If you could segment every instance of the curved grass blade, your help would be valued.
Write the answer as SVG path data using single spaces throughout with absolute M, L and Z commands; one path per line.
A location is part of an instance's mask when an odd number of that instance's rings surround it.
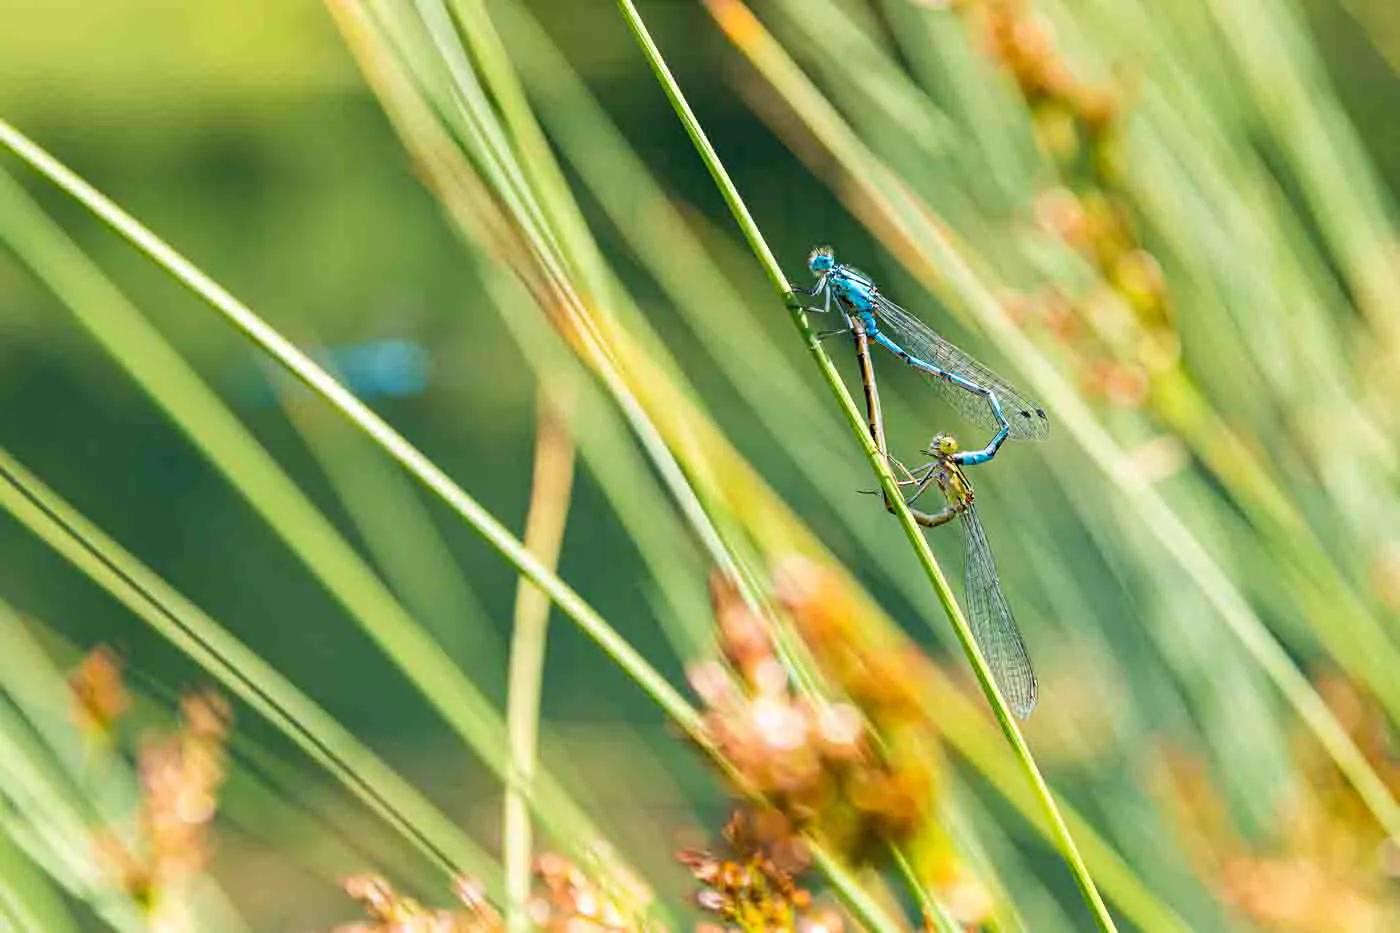
M 505 725 L 499 713 L 404 608 L 358 554 L 182 358 L 8 176 L 0 175 L 0 234 L 70 306 L 81 321 L 258 512 L 475 753 L 501 779 L 507 776 Z M 488 513 L 402 437 L 308 357 L 158 239 L 41 150 L 29 144 L 31 152 L 67 178 L 64 188 L 89 204 L 104 204 L 105 218 L 142 245 L 180 271 L 179 278 L 208 298 L 201 286 L 218 292 L 213 302 L 313 389 L 336 399 L 369 434 L 412 466 L 411 471 L 462 513 L 471 515 L 490 543 L 539 566 L 523 547 Z M 603 837 L 583 809 L 550 774 L 542 774 L 531 802 L 564 830 L 559 837 L 581 847 Z M 620 652 L 635 660 L 642 677 L 665 684 L 595 612 L 580 609 L 595 636 L 615 658 Z M 23 137 L 0 120 L 0 140 L 19 142 Z M 578 595 L 553 578 L 575 605 L 584 605 Z
M 232 325 L 363 431 L 429 490 L 440 498 L 521 574 L 537 586 L 647 694 L 664 713 L 744 789 L 743 778 L 716 754 L 693 707 L 566 582 L 547 569 L 496 519 L 421 452 L 265 321 L 138 221 L 5 121 L 0 119 L 0 141 L 96 215 L 226 318 Z M 814 858 L 861 921 L 879 933 L 894 933 L 898 928 L 864 892 L 850 870 L 821 845 L 809 840 Z M 598 834 L 573 830 L 564 837 L 594 839 Z M 847 395 L 846 401 L 858 423 L 860 417 Z M 891 491 L 894 478 L 886 471 Z
M 138 933 L 149 929 L 145 908 L 98 865 L 86 815 L 55 774 L 38 741 L 7 702 L 0 704 L 0 784 L 6 792 L 0 800 L 0 837 L 8 839 L 72 897 L 87 904 L 105 924 L 123 933 Z
M 606 301 L 620 292 L 604 268 L 577 207 L 569 198 L 561 174 L 525 101 L 489 18 L 479 3 L 455 3 L 456 14 L 467 27 L 458 31 L 441 0 L 417 0 L 423 23 L 406 20 L 403 8 L 390 7 L 377 18 L 366 15 L 365 5 L 351 0 L 328 0 L 329 7 L 405 141 L 426 167 L 429 181 L 466 238 L 484 244 L 495 259 L 515 272 L 608 390 L 710 558 L 733 579 L 746 579 L 736 559 L 625 379 L 604 335 Z M 510 127 L 503 127 L 492 102 L 487 99 L 459 39 L 459 31 L 472 45 Z M 385 26 L 399 39 L 398 47 L 384 41 Z M 505 233 L 494 238 L 483 236 L 482 226 Z M 470 165 L 453 143 L 460 143 L 471 157 Z M 484 178 L 472 177 L 476 164 L 484 168 Z M 441 57 L 448 73 L 431 67 Z M 413 41 L 424 30 L 429 41 Z M 745 596 L 756 598 L 746 583 Z
M 78 933 L 77 923 L 65 907 L 62 898 L 36 864 L 4 833 L 0 831 L 0 909 L 17 931 L 45 931 L 49 933 Z
M 488 697 L 503 695 L 506 648 L 479 597 L 457 563 L 444 533 L 434 524 L 429 508 L 411 483 L 358 434 L 298 386 L 297 397 L 278 395 L 282 412 L 314 458 L 387 583 Z
M 1400 805 L 1305 676 L 1204 546 L 1098 420 L 1073 387 L 1019 329 L 932 210 L 890 173 L 853 133 L 745 7 L 734 0 L 708 0 L 717 19 L 832 154 L 837 176 L 832 182 L 860 220 L 882 235 L 897 232 L 892 252 L 934 294 L 947 294 L 976 318 L 1071 434 L 1172 558 L 1196 582 L 1220 616 L 1310 728 L 1389 833 L 1400 834 Z
M 501 885 L 492 859 L 410 785 L 364 747 L 333 718 L 228 632 L 87 520 L 0 447 L 0 505 L 218 680 L 224 687 L 275 726 L 367 806 L 448 874 L 468 873 L 498 891 Z
M 506 870 L 507 892 L 506 915 L 510 933 L 526 933 L 531 926 L 526 907 L 532 883 L 532 836 L 527 794 L 537 767 L 537 743 L 547 627 L 550 605 L 546 596 L 522 577 L 517 588 L 510 657 L 509 690 L 507 721 L 510 743 L 512 781 L 508 783 L 503 822 L 503 858 Z M 547 384 L 542 382 L 539 391 L 535 462 L 531 495 L 523 544 L 553 570 L 557 565 L 572 493 L 575 450 L 565 416 L 552 402 Z

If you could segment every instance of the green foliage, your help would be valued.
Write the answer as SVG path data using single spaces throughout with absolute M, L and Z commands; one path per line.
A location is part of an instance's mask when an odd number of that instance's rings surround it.
M 502 916 L 459 887 L 463 929 L 528 928 L 527 900 L 563 914 L 603 901 L 636 929 L 688 924 L 697 882 L 668 856 L 673 832 L 698 823 L 713 838 L 735 798 L 793 817 L 816 869 L 804 885 L 829 889 L 865 928 L 1083 929 L 1085 900 L 1100 929 L 1383 929 L 1400 915 L 1385 868 L 1400 838 L 1400 771 L 1393 758 L 1400 662 L 1400 283 L 1392 187 L 1368 154 L 1385 142 L 1350 121 L 1331 5 L 1265 0 L 1061 3 L 1057 0 L 707 0 L 702 9 L 624 0 L 613 10 L 495 0 L 327 0 L 328 17 L 288 13 L 273 42 L 215 29 L 232 4 L 203 24 L 147 16 L 130 0 L 131 33 L 95 100 L 184 99 L 182 126 L 89 119 L 72 84 L 47 108 L 6 89 L 0 139 L 15 156 L 0 177 L 0 236 L 18 263 L 0 267 L 0 326 L 6 335 L 0 502 L 8 514 L 0 589 L 37 622 L 0 608 L 9 654 L 0 666 L 0 925 L 17 929 L 140 929 L 152 906 L 104 867 L 91 841 L 128 823 L 150 791 L 112 750 L 87 758 L 56 661 L 100 640 L 126 644 L 132 674 L 163 689 L 212 678 L 237 704 L 224 822 L 232 842 L 186 891 L 193 929 L 270 929 L 276 902 L 308 929 L 354 912 L 327 880 L 368 868 L 438 904 L 452 875 L 475 878 Z M 847 388 L 857 380 L 842 346 L 817 342 L 785 276 L 819 240 L 871 271 L 887 293 L 1031 391 L 1055 424 L 1044 446 L 1010 445 L 977 478 L 978 502 L 1042 680 L 1041 705 L 1022 732 L 998 696 L 941 567 L 955 549 L 858 489 L 898 490 Z M 935 786 L 913 832 L 848 846 L 807 820 L 737 740 L 714 741 L 736 709 L 778 696 L 802 713 L 857 707 L 864 730 L 857 775 L 899 774 L 912 746 Z M 427 348 L 434 365 L 422 397 L 363 400 L 312 347 L 311 333 L 331 343 L 400 336 Z M 11 17 L 9 69 L 79 75 L 92 56 L 58 8 Z M 877 357 L 895 455 L 958 423 L 916 378 Z M 744 703 L 696 708 L 682 694 L 682 671 L 721 656 Z M 353 890 L 383 929 L 429 911 L 399 889 L 360 875 Z M 731 625 L 755 618 L 784 688 L 766 696 Z M 778 916 L 807 908 L 783 868 L 756 849 L 742 855 L 782 894 Z M 821 581 L 816 609 L 783 588 L 795 554 Z M 300 380 L 263 383 L 235 334 Z M 251 879 L 258 860 L 280 867 L 276 884 Z M 542 851 L 553 855 L 532 889 L 526 867 Z M 165 76 L 146 59 L 179 45 Z M 704 598 L 711 572 L 734 603 Z

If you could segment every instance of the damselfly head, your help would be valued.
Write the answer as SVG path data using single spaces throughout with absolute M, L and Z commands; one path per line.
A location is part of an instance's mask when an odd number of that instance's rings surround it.
M 931 456 L 949 456 L 959 451 L 958 443 L 953 435 L 945 433 L 939 433 L 933 437 L 928 448 L 925 452 Z
M 835 266 L 833 249 L 829 246 L 818 246 L 810 252 L 807 263 L 813 274 L 820 276 L 830 271 Z

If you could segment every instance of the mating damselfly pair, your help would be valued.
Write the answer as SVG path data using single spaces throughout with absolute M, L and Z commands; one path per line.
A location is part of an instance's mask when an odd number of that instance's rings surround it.
M 928 528 L 960 520 L 965 546 L 965 598 L 973 634 L 1000 690 L 1018 717 L 1027 718 L 1037 701 L 1037 681 L 1022 637 L 1003 593 L 993 558 L 975 507 L 973 489 L 962 467 L 990 462 L 1007 439 L 1042 440 L 1049 432 L 1049 422 L 1044 410 L 1016 388 L 929 328 L 926 324 L 882 295 L 871 278 L 853 267 L 838 263 L 830 247 L 818 247 L 809 255 L 808 265 L 818 282 L 801 294 L 822 299 L 822 307 L 809 310 L 841 313 L 846 325 L 823 336 L 849 332 L 853 335 L 866 401 L 871 434 L 882 456 L 900 471 L 900 487 L 912 487 L 905 503 L 911 505 L 936 485 L 947 503 L 937 514 L 913 510 L 915 521 Z M 873 341 L 924 375 L 962 416 L 975 425 L 996 429 L 994 437 L 982 448 L 962 451 L 951 434 L 938 433 L 925 451 L 933 460 L 911 471 L 889 455 L 869 348 Z

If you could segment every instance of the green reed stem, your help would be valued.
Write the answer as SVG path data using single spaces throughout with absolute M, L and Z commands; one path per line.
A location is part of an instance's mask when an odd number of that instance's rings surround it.
M 53 933 L 77 933 L 77 924 L 65 906 L 62 898 L 49 879 L 19 847 L 3 833 L 0 833 L 0 914 L 17 930 L 41 930 Z
M 895 248 L 896 256 L 930 293 L 942 295 L 972 315 L 993 342 L 1027 379 L 1029 386 L 1076 440 L 1088 458 L 1123 495 L 1137 517 L 1215 607 L 1219 615 L 1294 708 L 1387 831 L 1400 835 L 1400 805 L 1334 714 L 1210 552 L 1085 403 L 1077 391 L 1017 326 L 933 210 L 908 189 L 842 120 L 796 66 L 736 0 L 709 0 L 731 37 L 743 29 L 752 46 L 762 45 L 762 55 L 744 51 L 789 100 L 799 98 L 794 107 L 831 155 L 843 185 L 833 184 L 835 190 L 857 192 L 860 197 L 846 199 L 853 210 L 866 209 L 860 220 Z
M 537 24 L 516 3 L 499 8 L 510 13 L 508 36 L 533 90 L 537 91 L 551 135 L 678 309 L 684 313 L 699 339 L 795 463 L 815 463 L 841 441 L 845 428 L 827 418 L 835 414 L 807 390 L 796 369 L 790 368 L 765 331 L 752 329 L 735 308 L 744 303 L 730 278 L 716 266 L 664 190 L 602 112 Z M 1100 886 L 1124 917 L 1145 930 L 1182 930 L 1186 924 L 1159 905 L 1092 828 L 1061 800 L 1059 804 Z M 866 504 L 852 504 L 849 492 L 859 478 L 835 461 L 822 469 L 818 489 L 880 566 L 888 568 L 898 562 L 886 559 L 904 545 L 889 537 L 882 513 L 877 522 Z M 1049 838 L 1049 830 L 1029 792 L 1007 797 L 1037 832 Z M 922 608 L 926 584 L 907 574 L 890 574 L 898 590 Z M 994 767 L 1021 791 L 1015 764 L 1003 753 L 992 761 L 972 754 L 978 766 Z M 957 738 L 984 744 L 996 740 L 976 730 Z M 528 317 L 506 315 L 502 322 L 517 328 L 529 322 Z M 617 464 L 594 474 L 616 482 Z M 964 712 L 980 728 L 982 720 L 968 703 Z M 636 483 L 625 479 L 619 484 L 635 498 Z M 546 364 L 544 370 L 558 373 L 565 360 Z M 898 407 L 893 399 L 884 400 L 887 416 Z M 1000 883 L 997 900 L 1006 906 L 1005 885 Z M 985 882 L 990 876 L 986 870 L 978 870 Z
M 354 0 L 327 0 L 342 29 L 409 149 L 423 159 L 430 183 L 467 239 L 480 243 L 480 203 L 465 224 L 452 194 L 461 180 L 456 163 L 461 154 L 449 142 L 443 152 L 445 128 L 484 166 L 492 192 L 503 200 L 508 216 L 499 217 L 500 225 L 521 235 L 535 266 L 521 277 L 539 276 L 551 293 L 544 303 L 565 312 L 582 347 L 578 351 L 605 385 L 711 559 L 731 577 L 742 580 L 737 561 L 650 418 L 623 377 L 594 319 L 603 309 L 592 292 L 609 292 L 594 245 L 576 232 L 586 226 L 563 186 L 562 176 L 547 147 L 531 141 L 544 135 L 537 127 L 521 130 L 527 138 L 513 142 L 485 96 L 439 0 L 420 0 L 424 13 L 437 14 L 423 22 L 434 36 L 434 47 L 406 46 L 391 56 L 378 30 L 357 14 L 362 5 Z M 512 123 L 534 126 L 513 74 L 500 73 L 510 62 L 494 39 L 494 26 L 476 20 L 479 9 L 458 6 L 465 28 L 481 51 L 489 83 L 505 97 L 497 105 L 513 114 Z M 422 74 L 429 57 L 440 55 L 451 73 L 450 88 L 455 97 L 441 98 L 444 88 Z M 527 185 L 521 162 L 528 163 L 529 177 L 540 179 L 540 192 Z M 434 108 L 462 117 L 439 124 Z M 546 224 L 546 217 L 561 217 L 557 229 Z M 568 244 L 559 244 L 559 235 L 567 234 Z
M 503 832 L 503 859 L 505 863 L 507 891 L 506 914 L 509 933 L 525 933 L 531 928 L 526 906 L 531 887 L 532 831 L 527 795 L 536 771 L 540 705 L 550 603 L 544 594 L 522 577 L 517 588 L 509 668 L 507 724 L 510 747 L 510 778 L 506 787 Z M 523 544 L 550 567 L 556 567 L 561 549 L 571 495 L 576 454 L 565 413 L 557 408 L 546 381 L 539 385 L 538 424 L 532 491 Z
M 129 214 L 5 121 L 0 119 L 0 144 L 4 144 L 64 191 L 71 195 L 212 307 L 241 332 L 374 440 L 428 489 L 444 501 L 516 569 L 537 585 L 678 722 L 690 730 L 699 720 L 683 698 L 616 631 L 571 588 L 551 572 L 491 514 L 405 438 L 258 315 Z
M 502 781 L 508 776 L 506 727 L 502 716 L 480 689 L 453 663 L 349 543 L 157 330 L 32 201 L 8 174 L 0 173 L 0 234 L 102 345 L 245 499 L 449 725 Z M 583 847 L 602 834 L 553 774 L 542 772 L 532 799 L 542 817 L 564 830 L 555 837 Z M 255 320 L 288 347 L 292 345 L 255 316 Z M 335 380 L 318 367 L 319 376 L 334 386 Z M 142 227 L 145 235 L 158 244 L 160 240 Z M 185 266 L 194 267 L 171 251 Z
M 487 697 L 504 694 L 506 644 L 458 563 L 443 531 L 434 523 L 429 503 L 420 496 L 415 485 L 357 432 L 297 386 L 293 393 L 278 392 L 281 410 L 322 471 L 377 568 L 391 588 Z
M 759 262 L 784 301 L 819 370 L 857 438 L 942 605 L 998 721 L 1053 828 L 1053 836 L 1101 930 L 1117 929 L 1005 700 L 1000 693 L 947 580 L 907 506 L 886 461 L 876 447 L 865 420 L 809 324 L 807 316 L 723 164 L 709 140 L 631 0 L 618 0 L 618 7 Z
M 124 210 L 3 119 L 0 119 L 0 141 L 63 191 L 72 196 L 208 304 L 253 343 L 260 347 L 379 445 L 412 476 L 443 501 L 512 566 L 535 585 L 616 663 L 650 698 L 750 796 L 756 796 L 725 759 L 719 758 L 703 729 L 698 712 L 660 674 L 577 593 L 548 568 L 483 507 L 413 445 L 254 312 Z M 815 858 L 858 919 L 876 933 L 898 933 L 899 928 L 866 894 L 850 871 L 815 841 L 809 840 Z
M 350 734 L 330 715 L 215 621 L 104 533 L 0 448 L 0 506 L 204 669 L 243 702 L 277 728 L 370 809 L 446 873 L 469 872 L 493 890 L 500 889 L 493 876 L 491 858 L 420 793 Z
M 898 847 L 892 847 L 891 852 L 896 866 L 919 905 L 927 926 L 935 933 L 961 933 L 962 929 L 946 908 L 920 878 L 916 869 L 906 853 Z
M 792 289 L 737 189 L 695 115 L 631 0 L 618 0 L 619 9 L 642 50 L 648 63 L 686 130 L 761 266 L 778 292 L 787 300 L 791 298 Z

